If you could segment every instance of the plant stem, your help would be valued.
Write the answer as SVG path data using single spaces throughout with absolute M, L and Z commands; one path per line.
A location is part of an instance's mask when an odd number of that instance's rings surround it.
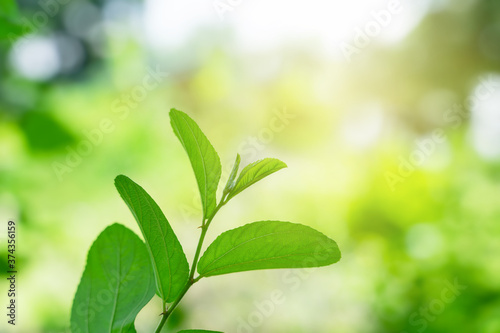
M 160 333 L 168 317 L 169 316 L 164 315 L 163 316 L 156 330 L 155 329 L 155 333 Z
M 155 329 L 155 333 L 159 333 L 164 325 L 167 319 L 165 316 L 163 316 L 156 330 Z M 163 301 L 163 311 L 165 314 L 166 310 L 166 303 L 167 302 Z
M 195 254 L 192 265 L 188 281 L 188 285 L 190 281 L 191 283 L 194 276 L 196 268 L 198 262 L 202 247 L 207 231 L 208 231 L 208 221 L 207 224 L 203 225 L 200 237 Z
M 185 286 L 179 295 L 176 299 L 170 306 L 167 311 L 165 302 L 164 304 L 162 318 L 155 332 L 156 333 L 160 333 L 167 320 L 170 315 L 175 309 L 180 302 L 191 286 L 202 278 L 202 276 L 199 276 L 195 279 L 193 279 L 205 237 L 209 226 L 216 214 L 226 203 L 225 201 L 226 195 L 224 195 L 212 214 L 207 220 L 202 221 L 202 224 L 200 237 L 195 254 L 190 272 L 190 274 Z

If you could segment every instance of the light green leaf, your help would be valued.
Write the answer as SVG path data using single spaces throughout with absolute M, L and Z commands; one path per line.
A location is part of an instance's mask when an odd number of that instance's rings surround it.
M 253 184 L 264 178 L 269 175 L 279 170 L 288 167 L 285 163 L 277 159 L 271 158 L 266 158 L 248 165 L 242 170 L 233 188 L 228 197 L 228 200 L 236 195 Z
M 237 272 L 263 269 L 319 267 L 332 264 L 340 260 L 341 255 L 337 243 L 315 229 L 303 225 L 277 221 L 262 221 L 248 224 L 238 228 L 230 230 L 219 235 L 216 239 L 207 249 L 200 260 L 198 266 L 198 273 L 205 277 Z
M 204 219 L 208 219 L 216 207 L 216 193 L 221 174 L 221 165 L 219 156 L 207 138 L 193 119 L 183 112 L 179 111 L 175 109 L 171 109 L 170 114 L 171 124 L 175 134 L 180 141 L 188 155 L 197 181 L 202 203 Z
M 164 214 L 156 203 L 145 190 L 126 176 L 120 175 L 115 179 L 115 186 L 134 216 L 140 228 L 146 243 L 147 248 L 149 252 L 155 275 L 157 288 L 157 293 L 164 301 L 169 302 L 173 301 L 180 293 L 187 282 L 189 271 L 188 263 L 182 247 Z
M 130 230 L 119 224 L 113 224 L 104 230 L 95 241 L 89 250 L 86 267 L 83 274 L 74 299 L 71 314 L 71 332 L 76 333 L 114 332 L 135 332 L 134 321 L 139 311 L 151 300 L 155 292 L 155 285 L 153 272 L 146 247 L 142 240 Z
M 203 330 L 195 329 L 192 329 L 188 330 L 184 330 L 177 332 L 180 333 L 201 333 L 206 332 L 211 333 L 209 332 L 216 333 L 222 333 L 224 332 L 216 331 Z
M 231 192 L 231 191 L 234 187 L 235 183 L 234 181 L 237 175 L 238 169 L 239 171 L 239 167 L 241 160 L 240 156 L 241 155 L 237 154 L 236 159 L 226 185 L 223 192 L 223 195 L 225 195 Z

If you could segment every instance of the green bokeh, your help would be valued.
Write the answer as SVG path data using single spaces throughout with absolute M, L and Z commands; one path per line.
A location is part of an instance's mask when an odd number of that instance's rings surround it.
M 500 332 L 500 169 L 498 157 L 486 158 L 472 145 L 470 109 L 465 102 L 481 79 L 500 71 L 499 1 L 474 1 L 456 5 L 450 1 L 429 12 L 405 39 L 392 44 L 373 43 L 352 63 L 331 59 L 306 46 L 296 45 L 258 55 L 232 50 L 234 42 L 224 31 L 205 29 L 186 39 L 182 46 L 159 54 L 126 33 L 105 38 L 106 57 L 95 53 L 87 42 L 81 42 L 85 56 L 78 68 L 41 81 L 26 79 L 15 70 L 10 59 L 13 46 L 9 41 L 0 43 L 0 215 L 3 223 L 11 218 L 19 223 L 17 256 L 20 269 L 19 332 L 67 332 L 71 303 L 92 241 L 107 226 L 117 221 L 141 234 L 112 184 L 116 174 L 126 174 L 142 185 L 160 205 L 191 259 L 199 231 L 201 205 L 189 161 L 170 128 L 168 112 L 172 106 L 187 113 L 196 120 L 221 156 L 223 180 L 228 176 L 237 151 L 244 165 L 262 157 L 278 157 L 289 167 L 239 195 L 222 210 L 207 239 L 207 244 L 224 230 L 262 219 L 286 220 L 310 225 L 336 240 L 342 251 L 342 261 L 328 268 L 296 273 L 285 271 L 246 273 L 202 280 L 184 301 L 170 324 L 172 329 L 196 327 L 231 332 L 251 317 L 276 288 L 284 293 L 285 302 L 276 306 L 254 332 L 365 332 L 369 333 Z M 434 130 L 442 130 L 446 141 L 434 145 L 425 162 L 391 187 L 386 174 L 397 174 L 403 160 L 418 150 L 417 140 L 427 140 Z M 151 332 L 158 320 L 160 305 L 155 299 L 139 315 L 136 323 L 140 332 Z M 54 33 L 65 33 L 60 12 L 38 33 L 47 37 Z M 446 120 L 445 114 L 453 104 L 466 105 L 458 127 Z M 359 124 L 373 116 L 382 123 L 376 136 Z M 19 9 L 27 18 L 36 13 L 36 2 L 22 1 Z M 5 251 L 2 238 L 0 293 L 5 289 Z M 455 280 L 466 288 L 447 298 L 447 291 Z M 154 82 L 150 72 L 158 68 L 170 74 Z M 145 89 L 144 80 L 155 87 Z

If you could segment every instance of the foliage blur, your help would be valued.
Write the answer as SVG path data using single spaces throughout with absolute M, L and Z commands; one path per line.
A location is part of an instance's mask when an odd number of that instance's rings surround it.
M 19 326 L 12 330 L 2 318 L 1 332 L 67 332 L 72 298 L 84 268 L 86 254 L 95 237 L 111 222 L 119 222 L 138 232 L 135 222 L 113 187 L 113 178 L 124 173 L 143 186 L 160 204 L 191 260 L 199 232 L 200 203 L 189 161 L 170 129 L 168 110 L 173 107 L 188 113 L 198 122 L 220 154 L 226 178 L 237 151 L 245 164 L 265 156 L 281 158 L 290 167 L 255 186 L 226 206 L 208 234 L 207 245 L 220 231 L 262 219 L 288 220 L 315 227 L 337 241 L 344 256 L 338 264 L 317 270 L 253 272 L 203 279 L 184 300 L 169 326 L 173 329 L 197 327 L 232 332 L 410 332 L 500 332 L 500 163 L 500 1 L 488 0 L 402 2 L 402 12 L 396 16 L 351 57 L 346 57 L 340 46 L 360 42 L 359 34 L 390 1 L 355 1 L 341 5 L 321 1 L 269 4 L 263 1 L 240 2 L 221 14 L 217 6 L 228 1 L 172 3 L 156 0 L 19 0 L 18 9 L 0 6 L 0 218 L 18 221 Z M 136 322 L 139 332 L 151 332 L 157 323 L 160 306 L 157 297 L 141 313 Z M 2 240 L 0 291 L 6 290 L 6 247 Z M 275 289 L 282 292 L 285 301 L 261 311 Z

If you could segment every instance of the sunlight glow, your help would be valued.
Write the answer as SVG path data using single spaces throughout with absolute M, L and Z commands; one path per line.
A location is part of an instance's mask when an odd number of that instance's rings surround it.
M 343 42 L 352 43 L 359 29 L 364 30 L 371 25 L 379 25 L 381 31 L 371 38 L 378 43 L 394 43 L 405 37 L 420 21 L 429 8 L 430 0 L 415 2 L 392 0 L 361 0 L 346 2 L 334 2 L 326 0 L 318 0 L 294 2 L 279 0 L 271 2 L 262 0 L 246 1 L 227 0 L 197 1 L 186 3 L 179 3 L 174 7 L 162 0 L 146 0 L 145 5 L 144 23 L 146 27 L 148 41 L 152 47 L 161 50 L 180 46 L 201 29 L 209 25 L 222 31 L 229 30 L 241 50 L 258 52 L 292 44 L 301 43 L 307 46 L 319 46 L 325 54 L 343 56 L 338 45 Z M 383 13 L 387 13 L 388 8 L 396 5 L 402 9 L 397 14 L 386 16 L 384 23 Z

